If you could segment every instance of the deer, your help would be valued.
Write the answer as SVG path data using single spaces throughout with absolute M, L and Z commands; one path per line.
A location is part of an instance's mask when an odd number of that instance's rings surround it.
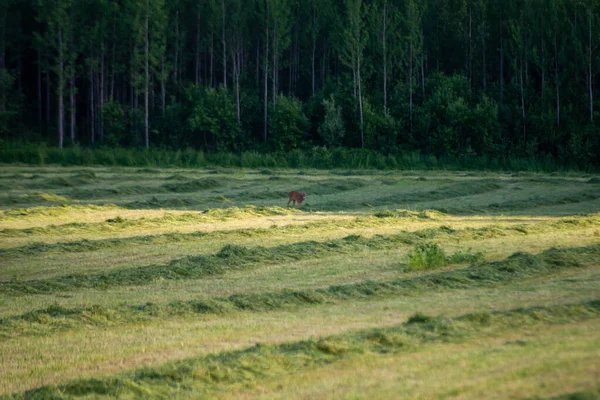
M 301 207 L 302 203 L 305 199 L 306 197 L 306 193 L 304 192 L 291 191 L 288 195 L 289 199 L 288 204 L 289 207 L 291 201 L 292 203 L 293 201 L 293 205 L 296 206 L 296 202 L 298 202 L 298 206 Z

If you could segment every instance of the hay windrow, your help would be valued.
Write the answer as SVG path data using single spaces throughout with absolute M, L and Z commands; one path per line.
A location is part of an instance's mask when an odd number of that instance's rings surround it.
M 42 227 L 36 227 L 24 229 L 4 229 L 0 230 L 0 237 L 21 237 L 31 235 L 57 235 L 72 234 L 80 232 L 112 232 L 134 228 L 156 227 L 184 223 L 198 223 L 230 220 L 282 215 L 290 215 L 301 211 L 292 208 L 247 206 L 242 208 L 234 207 L 219 209 L 210 209 L 200 213 L 189 213 L 177 215 L 169 214 L 162 217 L 152 218 L 128 219 L 120 218 L 116 221 L 111 221 L 88 223 L 72 223 L 60 225 L 53 225 Z
M 59 195 L 52 193 L 48 193 L 43 192 L 39 193 L 28 194 L 18 195 L 10 195 L 6 197 L 0 197 L 0 205 L 8 205 L 6 206 L 22 204 L 39 203 L 62 204 L 66 204 L 72 201 L 70 197 L 66 196 Z
M 123 208 L 113 204 L 96 205 L 92 204 L 83 205 L 71 204 L 61 204 L 61 205 L 49 207 L 50 206 L 42 206 L 26 208 L 19 208 L 3 211 L 0 214 L 0 220 L 23 219 L 29 217 L 37 218 L 41 216 L 48 217 L 59 217 L 69 213 L 88 212 L 95 212 L 110 211 L 122 209 Z
M 544 196 L 537 196 L 526 199 L 518 200 L 509 200 L 498 203 L 491 203 L 484 206 L 460 206 L 437 208 L 441 212 L 459 215 L 486 214 L 504 212 L 516 212 L 534 209 L 540 207 L 555 206 L 559 205 L 576 204 L 584 202 L 594 201 L 600 199 L 600 192 L 580 192 L 558 197 Z
M 386 281 L 365 281 L 351 284 L 331 286 L 323 289 L 310 289 L 298 291 L 288 290 L 277 292 L 236 294 L 226 297 L 181 301 L 164 304 L 124 305 L 113 308 L 95 306 L 69 309 L 54 305 L 46 309 L 29 312 L 25 314 L 0 319 L 0 337 L 8 338 L 20 335 L 45 334 L 58 330 L 80 327 L 84 325 L 114 325 L 156 318 L 200 314 L 225 314 L 232 311 L 262 312 L 300 307 L 309 307 L 316 304 L 362 300 L 392 296 L 408 295 L 430 291 L 484 288 L 537 277 L 550 275 L 565 270 L 584 267 L 596 263 L 600 255 L 600 244 L 586 247 L 561 249 L 553 248 L 536 255 L 518 252 L 503 260 L 494 262 L 481 261 L 466 268 Z M 243 259 L 253 258 L 257 260 L 272 256 L 267 249 L 248 249 L 237 246 L 226 246 L 214 258 L 210 272 L 217 272 L 219 268 L 227 268 L 218 263 L 216 259 L 224 260 L 235 268 L 239 267 Z M 181 271 L 172 268 L 171 273 L 185 273 L 185 264 L 176 264 Z
M 535 307 L 498 312 L 465 314 L 454 318 L 442 316 L 432 317 L 418 313 L 403 324 L 389 327 L 364 329 L 360 331 L 295 342 L 271 345 L 258 343 L 254 346 L 246 349 L 190 358 L 167 363 L 157 367 L 140 368 L 132 372 L 104 378 L 78 380 L 59 386 L 45 386 L 22 393 L 12 394 L 11 399 L 33 399 L 87 397 L 96 395 L 112 397 L 169 397 L 186 395 L 191 396 L 210 396 L 211 392 L 218 393 L 225 385 L 238 384 L 249 384 L 338 362 L 350 356 L 378 355 L 417 351 L 434 343 L 462 342 L 471 338 L 485 337 L 515 326 L 547 325 L 586 320 L 600 316 L 600 299 L 589 302 L 546 307 Z

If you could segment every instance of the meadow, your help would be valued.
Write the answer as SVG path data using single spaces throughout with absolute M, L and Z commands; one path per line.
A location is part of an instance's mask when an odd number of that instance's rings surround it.
M 480 398 L 600 398 L 600 175 L 580 172 L 522 172 L 427 170 L 282 169 L 37 166 L 5 164 L 0 171 L 0 398 L 30 399 L 65 398 Z M 287 193 L 291 190 L 305 191 L 308 197 L 301 208 L 287 207 Z

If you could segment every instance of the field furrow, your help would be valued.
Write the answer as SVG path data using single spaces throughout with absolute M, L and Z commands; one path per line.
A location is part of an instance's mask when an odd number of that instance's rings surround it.
M 7 167 L 0 174 L 0 397 L 13 398 L 399 398 L 546 398 L 572 394 L 594 396 L 598 389 L 600 334 L 600 188 L 597 177 L 575 173 L 546 174 L 455 171 L 358 171 L 123 168 Z M 301 208 L 286 207 L 288 191 L 306 191 L 307 197 Z

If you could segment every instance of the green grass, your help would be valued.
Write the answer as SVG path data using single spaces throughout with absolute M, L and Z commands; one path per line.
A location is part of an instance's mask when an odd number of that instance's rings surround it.
M 59 398 L 84 397 L 92 394 L 108 396 L 187 396 L 207 394 L 237 383 L 253 383 L 309 369 L 317 369 L 357 355 L 363 356 L 373 354 L 399 354 L 418 351 L 422 347 L 441 342 L 467 342 L 479 336 L 493 335 L 504 329 L 542 324 L 556 324 L 580 321 L 597 317 L 600 312 L 600 301 L 596 300 L 588 303 L 549 307 L 511 310 L 502 312 L 468 314 L 453 318 L 438 317 L 434 318 L 418 314 L 412 317 L 403 325 L 386 328 L 372 329 L 341 335 L 272 346 L 259 344 L 245 350 L 197 358 L 187 359 L 164 365 L 158 368 L 142 368 L 128 375 L 107 378 L 78 381 L 58 387 L 43 387 L 14 398 Z
M 447 258 L 438 245 L 422 242 L 442 237 L 448 240 L 481 239 L 504 235 L 508 232 L 526 233 L 544 228 L 536 227 L 497 228 L 492 230 L 485 228 L 457 231 L 445 226 L 439 228 L 413 232 L 404 232 L 391 236 L 378 235 L 371 238 L 365 238 L 358 235 L 347 236 L 340 240 L 325 242 L 301 242 L 270 248 L 261 247 L 249 248 L 237 245 L 227 245 L 214 255 L 190 257 L 173 260 L 165 265 L 154 265 L 132 268 L 124 268 L 103 274 L 76 274 L 41 280 L 31 280 L 23 281 L 14 279 L 10 281 L 0 282 L 0 290 L 8 295 L 50 293 L 63 292 L 81 288 L 108 288 L 116 286 L 142 285 L 157 280 L 173 280 L 196 279 L 242 269 L 251 269 L 259 265 L 275 264 L 308 258 L 317 258 L 331 255 L 390 249 L 421 242 L 415 251 L 409 254 L 408 270 L 427 269 L 444 266 L 455 257 L 455 263 L 473 261 L 480 257 L 470 258 L 462 253 Z M 586 219 L 559 221 L 563 224 L 585 225 Z
M 337 160 L 325 154 L 295 154 L 294 169 L 286 155 L 271 155 L 263 159 L 255 154 L 218 156 L 187 152 L 176 156 L 160 151 L 136 154 L 125 151 L 73 149 L 62 154 L 40 153 L 45 163 L 54 159 L 77 164 L 93 159 L 106 167 L 85 167 L 8 165 L 0 175 L 0 395 L 22 398 L 122 397 L 229 398 L 554 398 L 596 395 L 600 340 L 599 294 L 600 288 L 600 194 L 597 175 L 568 171 L 541 174 L 542 164 L 530 164 L 527 172 L 499 172 L 500 164 L 486 171 L 441 169 L 436 160 L 422 160 L 428 167 L 418 170 L 385 169 L 404 160 L 359 153 Z M 301 208 L 286 207 L 288 191 L 307 191 L 307 198 Z M 323 163 L 338 167 L 329 171 L 309 168 Z M 194 165 L 211 165 L 211 169 L 193 169 Z
M 87 308 L 69 309 L 56 305 L 40 310 L 31 311 L 23 315 L 0 319 L 0 337 L 10 337 L 22 332 L 41 333 L 63 328 L 72 328 L 77 325 L 124 323 L 168 316 L 177 316 L 199 314 L 222 314 L 234 311 L 245 311 L 262 312 L 328 303 L 328 302 L 362 300 L 374 297 L 397 296 L 436 290 L 459 289 L 469 289 L 493 286 L 522 279 L 553 274 L 565 269 L 576 268 L 593 265 L 600 255 L 600 245 L 582 248 L 564 249 L 551 249 L 538 255 L 522 253 L 514 254 L 505 260 L 496 262 L 479 262 L 468 268 L 389 281 L 365 281 L 353 284 L 331 286 L 325 289 L 244 294 L 237 294 L 224 298 L 220 297 L 204 300 L 180 301 L 162 305 L 151 303 L 114 308 L 106 308 L 95 306 Z M 217 257 L 223 256 L 237 258 L 240 254 L 239 249 L 226 248 Z

